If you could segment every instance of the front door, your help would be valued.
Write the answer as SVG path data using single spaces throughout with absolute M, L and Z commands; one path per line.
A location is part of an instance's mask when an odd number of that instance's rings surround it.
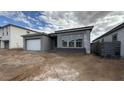
M 57 37 L 53 37 L 52 40 L 52 49 L 56 49 L 57 47 Z

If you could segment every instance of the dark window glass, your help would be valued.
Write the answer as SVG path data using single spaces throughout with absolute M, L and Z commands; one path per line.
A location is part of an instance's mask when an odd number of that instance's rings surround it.
M 8 30 L 6 34 L 8 35 Z
M 77 39 L 76 42 L 76 47 L 82 47 L 82 39 Z
M 62 45 L 63 47 L 67 47 L 67 42 L 63 40 L 62 41 Z
M 74 47 L 74 40 L 73 40 L 69 42 L 69 47 Z

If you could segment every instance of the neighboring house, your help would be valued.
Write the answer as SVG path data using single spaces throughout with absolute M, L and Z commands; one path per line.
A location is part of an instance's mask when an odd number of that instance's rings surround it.
M 18 26 L 11 24 L 7 24 L 9 25 L 6 25 L 2 27 L 0 27 L 0 48 L 6 48 L 10 49 L 17 48 L 23 48 L 23 37 L 22 39 L 21 35 L 29 34 L 38 33 L 38 32 L 28 29 Z
M 55 50 L 64 51 L 68 52 L 66 51 L 77 52 L 84 52 L 88 54 L 90 53 L 90 32 L 92 31 L 93 27 L 94 26 L 86 26 L 88 27 L 75 28 L 71 29 L 67 29 L 63 30 L 55 31 L 55 33 L 49 34 L 41 33 L 43 34 L 37 34 L 27 35 L 23 35 L 24 41 L 24 49 L 27 50 L 44 51 Z
M 119 25 L 108 32 L 97 38 L 98 39 L 93 40 L 93 44 L 98 44 L 99 43 L 103 44 L 105 48 L 104 53 L 106 49 L 107 53 L 110 53 L 109 57 L 110 55 L 111 57 L 111 55 L 124 57 L 124 23 L 123 23 Z M 94 49 L 95 51 L 95 48 Z

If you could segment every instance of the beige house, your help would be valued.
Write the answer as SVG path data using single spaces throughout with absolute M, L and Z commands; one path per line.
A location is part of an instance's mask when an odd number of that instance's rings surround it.
M 21 35 L 29 34 L 33 34 L 40 33 L 29 29 L 28 29 L 18 26 L 11 24 L 7 24 L 9 25 L 6 25 L 2 27 L 0 27 L 0 48 L 6 48 L 10 49 L 17 48 L 23 48 L 23 37 L 22 39 Z

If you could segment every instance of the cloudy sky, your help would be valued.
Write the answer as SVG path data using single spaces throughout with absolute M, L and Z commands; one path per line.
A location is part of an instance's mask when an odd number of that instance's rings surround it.
M 124 12 L 122 11 L 113 11 L 115 12 L 107 11 L 79 11 L 73 12 L 69 11 L 40 11 L 29 11 L 9 11 L 10 12 L 5 11 L 1 11 L 0 14 L 0 26 L 6 25 L 6 24 L 10 23 L 24 27 L 37 30 L 38 31 L 49 33 L 51 33 L 55 31 L 56 30 L 62 29 L 73 28 L 85 26 L 89 26 L 93 25 L 94 26 L 93 30 L 91 34 L 91 40 L 92 40 L 98 37 L 104 33 L 105 33 L 114 27 L 123 22 L 124 22 Z

